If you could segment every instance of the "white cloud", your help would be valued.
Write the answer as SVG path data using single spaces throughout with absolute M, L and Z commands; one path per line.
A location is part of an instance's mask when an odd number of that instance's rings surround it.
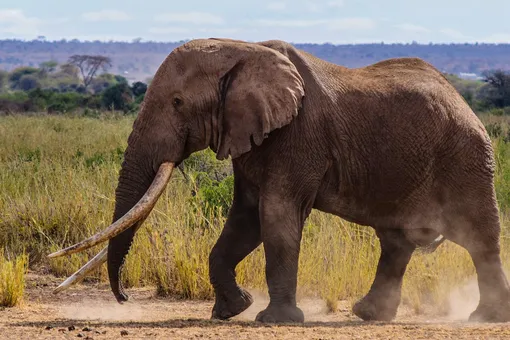
M 151 27 L 148 29 L 148 33 L 161 35 L 166 34 L 186 33 L 190 33 L 190 29 L 182 27 Z
M 313 1 L 307 1 L 304 3 L 305 11 L 310 12 L 318 13 L 322 11 L 322 7 L 320 5 Z
M 308 27 L 315 26 L 323 24 L 327 22 L 326 20 L 276 20 L 260 19 L 253 22 L 258 26 L 284 27 Z
M 25 22 L 31 20 L 25 16 L 22 10 L 18 9 L 0 9 L 0 22 L 3 23 L 13 23 L 21 21 Z
M 131 19 L 131 17 L 127 13 L 117 10 L 105 9 L 100 11 L 83 13 L 82 16 L 84 20 L 93 22 L 100 21 L 127 21 Z
M 267 9 L 273 11 L 281 11 L 285 10 L 287 6 L 286 3 L 282 2 L 274 2 L 267 5 Z
M 404 31 L 410 32 L 413 33 L 428 33 L 431 31 L 425 27 L 417 25 L 406 23 L 403 24 L 395 25 L 395 27 Z
M 479 41 L 481 41 L 489 43 L 506 43 L 506 44 L 510 43 L 510 34 L 506 33 L 495 33 L 482 40 Z
M 0 9 L 0 33 L 4 33 L 18 37 L 34 37 L 40 34 L 39 30 L 39 26 L 42 24 L 42 20 L 34 17 L 29 17 L 24 14 L 22 10 L 18 9 Z
M 328 25 L 330 29 L 335 30 L 370 30 L 375 28 L 376 24 L 375 20 L 368 18 L 358 17 L 360 18 L 349 18 L 337 19 L 329 21 Z
M 439 31 L 439 32 L 448 37 L 454 39 L 458 41 L 460 40 L 469 41 L 467 40 L 471 40 L 474 38 L 465 35 L 462 33 L 456 30 L 449 28 L 444 28 L 440 30 Z
M 368 30 L 372 29 L 376 26 L 376 22 L 369 18 L 343 18 L 341 19 L 337 19 L 327 20 L 323 19 L 309 20 L 304 19 L 302 20 L 272 20 L 262 19 L 254 21 L 253 23 L 258 26 L 281 27 L 290 27 L 301 28 L 319 26 L 324 26 L 331 30 Z
M 202 12 L 188 12 L 186 13 L 168 13 L 162 14 L 155 16 L 154 20 L 158 22 L 179 23 L 186 23 L 198 25 L 206 24 L 215 25 L 220 25 L 224 23 L 224 21 L 222 17 L 210 13 Z
M 328 7 L 339 8 L 344 6 L 345 4 L 346 3 L 342 0 L 337 0 L 335 1 L 329 1 L 327 4 Z

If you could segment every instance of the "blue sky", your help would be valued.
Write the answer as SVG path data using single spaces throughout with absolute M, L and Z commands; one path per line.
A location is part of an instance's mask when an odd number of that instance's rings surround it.
M 437 42 L 510 42 L 510 0 L 487 0 L 483 1 L 465 0 L 264 0 L 251 1 L 233 0 L 98 0 L 76 1 L 48 0 L 1 0 L 0 5 L 0 39 L 12 38 L 29 39 L 44 36 L 50 40 L 68 39 L 93 40 L 116 40 L 129 41 L 135 38 L 157 41 L 178 41 L 186 39 L 214 37 L 226 37 L 253 41 L 280 39 L 292 42 L 340 43 L 393 42 L 407 42 L 416 41 L 422 43 Z

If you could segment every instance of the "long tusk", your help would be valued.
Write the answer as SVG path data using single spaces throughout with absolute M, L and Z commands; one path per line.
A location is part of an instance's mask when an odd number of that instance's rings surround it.
M 65 290 L 74 284 L 79 282 L 89 273 L 95 269 L 101 266 L 107 259 L 107 253 L 108 247 L 106 247 L 93 258 L 77 271 L 69 277 L 56 288 L 52 293 L 57 294 L 60 292 Z
M 92 247 L 117 235 L 130 227 L 150 212 L 156 203 L 158 199 L 164 190 L 171 176 L 174 165 L 174 163 L 167 162 L 161 164 L 157 173 L 152 183 L 144 195 L 135 206 L 130 209 L 126 214 L 104 230 L 97 233 L 89 238 L 74 245 L 48 255 L 49 258 L 72 254 Z

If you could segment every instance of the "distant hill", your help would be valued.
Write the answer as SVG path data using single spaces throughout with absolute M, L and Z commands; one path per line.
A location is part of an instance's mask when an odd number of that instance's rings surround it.
M 419 57 L 429 62 L 442 71 L 459 75 L 468 72 L 471 76 L 480 75 L 484 70 L 497 69 L 510 70 L 510 44 L 430 44 L 426 45 L 418 44 L 376 44 L 335 45 L 329 44 L 294 44 L 298 48 L 304 50 L 328 61 L 348 67 L 360 67 L 389 58 L 414 56 Z M 113 67 L 110 72 L 123 75 L 131 81 L 142 80 L 152 76 L 166 56 L 176 47 L 181 45 L 184 41 L 169 43 L 147 42 L 82 42 L 77 40 L 52 42 L 36 40 L 31 41 L 9 40 L 0 40 L 0 69 L 11 70 L 20 66 L 37 66 L 42 62 L 52 60 L 62 63 L 66 62 L 68 57 L 74 54 L 98 54 L 110 57 L 113 61 Z

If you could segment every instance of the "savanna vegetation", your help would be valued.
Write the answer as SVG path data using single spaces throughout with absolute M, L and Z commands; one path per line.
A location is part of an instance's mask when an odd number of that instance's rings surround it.
M 0 244 L 5 255 L 0 261 L 0 296 L 19 288 L 23 278 L 10 273 L 25 271 L 27 267 L 19 262 L 28 260 L 28 267 L 62 277 L 71 274 L 98 252 L 102 246 L 72 256 L 50 260 L 45 257 L 49 253 L 74 243 L 102 229 L 111 221 L 117 177 L 134 116 L 105 112 L 95 118 L 70 115 L 30 116 L 7 116 L 0 119 Z M 229 161 L 216 161 L 210 149 L 194 155 L 184 163 L 185 176 L 176 171 L 166 191 L 137 235 L 125 267 L 123 279 L 128 287 L 155 285 L 159 294 L 194 299 L 210 299 L 213 293 L 208 280 L 208 255 L 221 230 L 232 196 L 232 177 Z M 306 222 L 302 243 L 298 283 L 299 296 L 315 296 L 325 299 L 331 309 L 336 309 L 336 300 L 347 299 L 353 301 L 366 293 L 373 279 L 380 250 L 377 239 L 371 229 L 354 225 L 331 215 L 314 211 Z M 404 281 L 404 303 L 412 306 L 419 313 L 422 307 L 432 304 L 446 313 L 448 309 L 447 297 L 451 289 L 474 278 L 474 268 L 466 251 L 447 241 L 431 254 L 415 252 Z M 502 247 L 504 264 L 510 263 L 509 233 L 510 229 L 510 153 L 509 122 L 506 116 L 485 115 L 481 117 L 487 126 L 498 126 L 498 133 L 492 133 L 497 162 L 496 184 L 503 228 Z M 243 261 L 236 270 L 240 284 L 265 291 L 264 258 L 262 245 Z M 107 281 L 106 265 L 86 279 L 90 281 Z M 13 298 L 7 298 L 6 306 L 12 304 Z
M 147 84 L 142 82 L 135 82 L 130 85 L 125 77 L 106 72 L 111 65 L 110 58 L 100 55 L 74 55 L 69 58 L 68 63 L 60 64 L 54 61 L 43 62 L 37 67 L 20 67 L 9 72 L 0 70 L 0 112 L 5 114 L 20 113 L 45 112 L 55 114 L 60 114 L 78 111 L 85 116 L 98 116 L 103 110 L 120 111 L 124 113 L 136 113 L 147 89 Z
M 9 71 L 0 72 L 0 133 L 0 290 L 0 305 L 10 306 L 19 303 L 23 294 L 23 274 L 27 269 L 40 270 L 61 277 L 72 274 L 100 250 L 100 246 L 69 257 L 47 260 L 47 254 L 82 240 L 108 225 L 112 217 L 115 187 L 127 140 L 134 119 L 147 89 L 147 84 L 140 82 L 129 84 L 126 78 L 108 73 L 109 57 L 75 55 L 62 65 L 53 61 L 40 63 L 39 67 L 22 67 Z M 217 161 L 212 151 L 207 150 L 191 156 L 184 164 L 184 175 L 176 170 L 168 188 L 136 237 L 125 267 L 123 280 L 128 287 L 155 285 L 159 294 L 195 299 L 211 298 L 213 294 L 208 278 L 208 255 L 222 228 L 232 199 L 233 179 L 230 163 Z M 354 225 L 334 216 L 314 211 L 308 219 L 304 228 L 298 283 L 298 294 L 317 296 L 326 300 L 332 310 L 339 299 L 355 300 L 366 293 L 373 279 L 380 250 L 378 241 L 371 229 Z M 502 249 L 505 264 L 509 261 L 510 202 L 510 74 L 497 70 L 485 73 L 482 81 L 463 80 L 453 75 L 446 75 L 484 122 L 494 144 L 497 163 L 496 184 L 503 228 Z M 404 280 L 404 302 L 414 307 L 418 313 L 428 302 L 447 312 L 446 300 L 451 289 L 474 277 L 474 268 L 466 251 L 448 241 L 431 254 L 415 253 Z M 266 290 L 262 246 L 237 266 L 237 278 L 242 285 L 252 288 Z M 86 279 L 94 281 L 107 281 L 106 265 Z

